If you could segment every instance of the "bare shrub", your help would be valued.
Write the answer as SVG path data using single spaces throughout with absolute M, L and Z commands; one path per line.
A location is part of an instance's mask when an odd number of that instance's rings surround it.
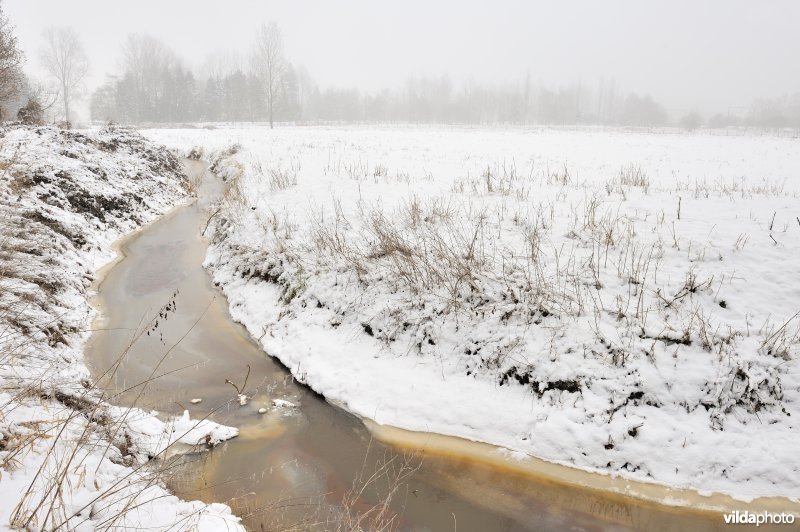
M 326 529 L 344 532 L 390 531 L 397 530 L 399 523 L 398 515 L 391 510 L 390 505 L 396 498 L 404 493 L 407 497 L 407 482 L 414 475 L 421 465 L 421 460 L 413 454 L 402 455 L 386 455 L 378 461 L 373 471 L 368 471 L 365 465 L 354 480 L 352 488 L 345 496 L 340 510 L 327 525 Z M 373 491 L 377 494 L 378 502 L 364 510 L 361 503 L 368 491 Z
M 611 180 L 606 183 L 605 187 L 608 194 L 615 192 L 622 194 L 624 196 L 627 188 L 638 187 L 645 193 L 649 192 L 651 183 L 649 178 L 640 165 L 630 165 L 620 169 L 619 173 Z
M 272 168 L 268 170 L 269 177 L 270 189 L 273 191 L 280 190 L 284 190 L 297 185 L 297 177 L 295 173 L 287 169 L 276 168 Z
M 129 423 L 136 413 L 136 404 L 142 397 L 147 386 L 155 380 L 159 364 L 153 369 L 149 378 L 128 388 L 139 390 L 136 399 L 126 408 L 111 407 L 107 402 L 116 392 L 100 387 L 100 381 L 83 383 L 82 391 L 68 393 L 50 390 L 46 376 L 56 368 L 43 366 L 39 377 L 11 389 L 6 382 L 6 390 L 13 390 L 14 395 L 10 401 L 0 407 L 0 414 L 5 418 L 11 408 L 33 395 L 52 402 L 62 413 L 50 420 L 34 421 L 28 430 L 21 431 L 12 425 L 3 463 L 5 469 L 27 460 L 28 453 L 40 453 L 35 448 L 45 448 L 44 453 L 33 460 L 40 464 L 30 484 L 22 494 L 11 516 L 10 525 L 22 529 L 74 529 L 89 521 L 102 530 L 127 526 L 127 514 L 163 495 L 161 489 L 175 467 L 175 462 L 168 464 L 163 459 L 172 453 L 176 442 L 198 426 L 200 420 L 180 434 L 174 434 L 172 443 L 165 443 L 161 449 L 153 454 L 144 454 L 142 450 L 134 451 Z M 81 502 L 84 506 L 77 508 L 64 503 L 73 489 L 76 472 L 81 472 L 78 477 L 93 477 L 102 461 L 108 460 L 131 468 L 117 479 L 95 492 L 90 500 Z M 119 363 L 144 334 L 159 325 L 154 317 L 138 330 L 131 344 L 118 358 Z M 203 513 L 202 508 L 182 517 L 175 527 L 189 526 Z M 7 341 L 0 341 L 0 354 L 13 357 L 17 348 Z M 110 382 L 119 367 L 117 362 L 102 377 Z M 161 362 L 169 355 L 170 347 L 162 357 Z M 200 439 L 197 448 L 206 447 Z M 86 467 L 96 467 L 90 472 Z

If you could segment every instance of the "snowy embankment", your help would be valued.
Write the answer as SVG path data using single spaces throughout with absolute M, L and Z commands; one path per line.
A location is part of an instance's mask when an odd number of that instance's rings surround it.
M 290 128 L 271 131 L 253 128 L 210 131 L 161 130 L 146 134 L 184 150 L 196 144 L 215 151 L 215 169 L 231 183 L 224 204 L 212 221 L 212 240 L 206 265 L 229 299 L 232 315 L 298 378 L 348 410 L 384 424 L 481 440 L 566 465 L 665 485 L 725 493 L 744 500 L 765 496 L 800 497 L 800 456 L 796 453 L 800 414 L 800 202 L 797 197 L 800 150 L 797 139 L 587 131 L 378 128 Z
M 227 506 L 182 501 L 168 493 L 163 486 L 167 452 L 178 452 L 177 444 L 186 449 L 204 448 L 237 435 L 236 430 L 207 421 L 192 422 L 187 416 L 166 422 L 136 408 L 128 409 L 109 405 L 107 394 L 92 382 L 82 355 L 95 313 L 88 304 L 92 282 L 99 267 L 115 258 L 111 242 L 159 216 L 185 198 L 187 183 L 176 157 L 130 130 L 112 129 L 82 133 L 46 128 L 7 127 L 0 129 L 0 526 L 30 529 L 209 529 L 241 529 Z

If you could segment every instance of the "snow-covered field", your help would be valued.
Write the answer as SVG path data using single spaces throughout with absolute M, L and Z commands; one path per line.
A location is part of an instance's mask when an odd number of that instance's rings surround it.
M 87 304 L 96 270 L 116 257 L 110 244 L 186 199 L 186 182 L 177 159 L 169 152 L 131 131 L 109 129 L 88 133 L 71 132 L 48 128 L 0 128 L 0 527 L 33 530 L 153 529 L 164 530 L 243 530 L 227 506 L 182 501 L 166 492 L 162 484 L 164 460 L 151 460 L 173 452 L 202 448 L 237 435 L 237 430 L 208 421 L 192 422 L 188 416 L 164 422 L 152 413 L 112 406 L 105 401 L 107 394 L 92 382 L 82 357 L 95 312 Z
M 232 315 L 298 378 L 346 409 L 384 424 L 481 440 L 559 463 L 672 486 L 725 493 L 746 500 L 762 496 L 800 497 L 800 456 L 796 453 L 800 413 L 800 140 L 791 138 L 587 130 L 370 127 L 253 129 L 151 130 L 144 135 L 184 151 L 199 145 L 231 185 L 221 210 L 212 220 L 213 237 L 206 264 L 229 299 Z

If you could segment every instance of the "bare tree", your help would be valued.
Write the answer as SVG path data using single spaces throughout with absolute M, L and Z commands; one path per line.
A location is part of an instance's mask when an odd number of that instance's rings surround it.
M 123 44 L 121 65 L 131 89 L 123 96 L 130 101 L 125 102 L 130 108 L 131 118 L 137 122 L 153 114 L 156 96 L 161 86 L 162 73 L 178 60 L 171 51 L 160 41 L 151 36 L 142 34 L 131 34 Z
M 58 83 L 64 104 L 65 120 L 70 123 L 70 103 L 79 95 L 82 88 L 84 79 L 88 71 L 88 60 L 77 33 L 71 28 L 63 27 L 59 28 L 48 28 L 44 33 L 45 45 L 41 52 L 41 60 L 44 67 L 47 71 Z
M 284 55 L 283 42 L 280 30 L 274 21 L 267 24 L 262 24 L 258 31 L 252 57 L 253 68 L 256 74 L 260 79 L 264 86 L 268 109 L 270 128 L 273 127 L 275 105 L 283 88 L 283 81 L 286 70 L 286 61 Z
M 189 119 L 195 95 L 194 79 L 189 69 L 185 67 L 182 60 L 162 42 L 150 36 L 144 35 L 130 35 L 123 46 L 123 55 L 121 64 L 123 71 L 122 76 L 116 84 L 116 98 L 120 118 L 140 123 L 144 121 L 180 121 Z
M 243 63 L 243 59 L 240 53 L 235 50 L 222 50 L 215 51 L 207 55 L 200 68 L 200 75 L 204 78 L 215 78 L 220 79 L 231 75 L 239 71 L 244 71 Z
M 13 32 L 14 29 L 2 10 L 2 5 L 0 5 L 0 121 L 4 118 L 3 113 L 4 109 L 9 103 L 18 98 L 25 88 L 25 77 L 22 71 L 22 66 L 24 62 L 24 56 L 19 49 L 16 37 Z

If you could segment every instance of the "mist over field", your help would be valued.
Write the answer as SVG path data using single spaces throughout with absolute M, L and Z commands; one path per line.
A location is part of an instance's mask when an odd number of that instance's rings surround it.
M 274 23 L 281 35 L 282 89 L 272 116 L 282 121 L 392 121 L 466 123 L 676 125 L 691 129 L 706 124 L 712 127 L 751 125 L 774 127 L 798 126 L 800 73 L 786 62 L 800 47 L 794 21 L 800 17 L 800 7 L 793 1 L 775 1 L 766 5 L 736 1 L 635 3 L 626 1 L 549 3 L 541 2 L 407 2 L 389 7 L 365 1 L 327 2 L 255 2 L 239 0 L 222 5 L 212 1 L 112 3 L 87 0 L 78 2 L 5 0 L 5 11 L 11 16 L 28 59 L 25 70 L 39 82 L 49 79 L 39 52 L 45 42 L 42 28 L 68 26 L 78 32 L 90 66 L 76 107 L 81 120 L 99 122 L 268 121 L 262 88 L 263 74 L 253 61 L 260 26 Z M 132 98 L 148 101 L 130 109 L 124 102 Z

